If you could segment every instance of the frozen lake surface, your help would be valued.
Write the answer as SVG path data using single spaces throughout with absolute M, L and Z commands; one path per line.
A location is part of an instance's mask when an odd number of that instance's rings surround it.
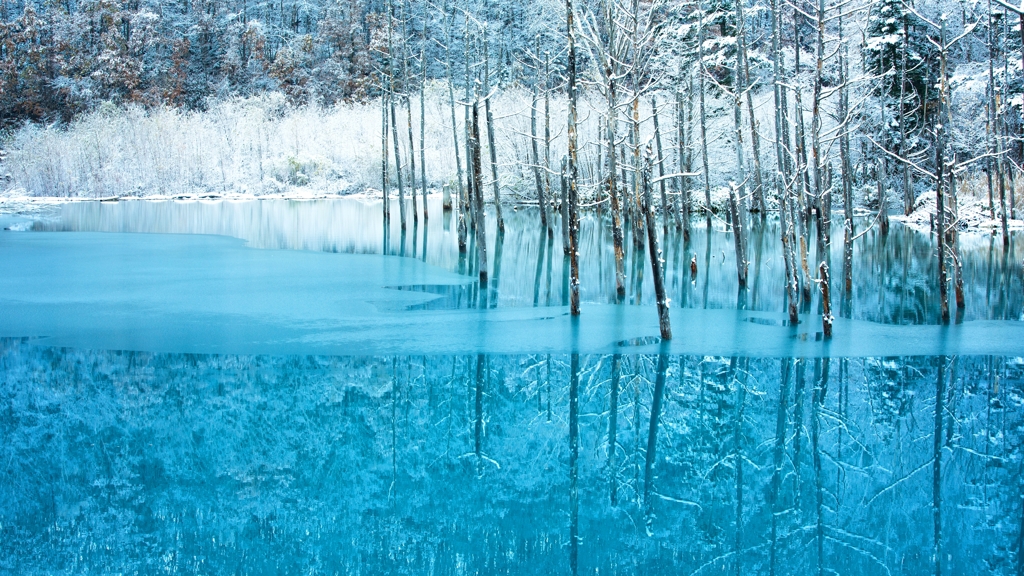
M 428 225 L 383 228 L 378 204 L 354 200 L 74 203 L 41 220 L 5 217 L 0 235 L 0 457 L 0 571 L 22 573 L 72 572 L 530 574 L 534 573 L 801 574 L 816 570 L 849 574 L 1017 572 L 1021 566 L 1024 435 L 1024 339 L 1019 238 L 1007 250 L 988 236 L 962 236 L 967 306 L 954 325 L 939 326 L 933 239 L 895 225 L 887 238 L 869 229 L 856 245 L 853 292 L 841 290 L 841 230 L 833 231 L 833 287 L 838 315 L 833 341 L 822 340 L 816 299 L 805 307 L 798 327 L 786 323 L 777 222 L 752 232 L 750 289 L 737 292 L 732 240 L 723 223 L 696 222 L 688 245 L 670 229 L 664 243 L 675 339 L 660 343 L 648 265 L 627 237 L 628 301 L 614 303 L 614 263 L 606 221 L 588 215 L 581 228 L 582 317 L 569 318 L 560 234 L 543 235 L 534 210 L 507 211 L 504 238 L 489 230 L 490 284 L 480 287 L 471 257 L 459 257 L 454 228 L 434 201 Z

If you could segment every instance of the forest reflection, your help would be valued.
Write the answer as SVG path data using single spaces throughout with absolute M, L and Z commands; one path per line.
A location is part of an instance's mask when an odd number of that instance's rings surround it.
M 569 267 L 558 229 L 550 236 L 542 230 L 536 208 L 526 207 L 505 211 L 505 233 L 498 235 L 493 218 L 487 216 L 488 283 L 480 286 L 475 235 L 469 235 L 468 251 L 459 253 L 454 218 L 441 210 L 440 198 L 431 198 L 430 219 L 401 230 L 398 220 L 382 221 L 380 203 L 351 198 L 308 201 L 268 200 L 197 202 L 124 201 L 113 203 L 75 203 L 64 205 L 57 221 L 36 223 L 35 229 L 50 230 L 216 234 L 241 238 L 255 248 L 384 254 L 414 258 L 464 275 L 475 284 L 464 298 L 448 298 L 436 305 L 455 307 L 567 306 Z M 934 236 L 895 223 L 884 236 L 871 219 L 857 219 L 852 268 L 852 290 L 842 287 L 842 242 L 835 239 L 826 253 L 810 248 L 809 261 L 829 260 L 834 270 L 833 295 L 837 316 L 895 324 L 939 324 L 938 266 Z M 737 289 L 734 241 L 726 221 L 694 218 L 689 242 L 672 227 L 658 227 L 665 258 L 665 285 L 673 307 L 742 309 L 784 312 L 786 308 L 779 221 L 752 219 L 749 240 L 749 281 L 746 289 Z M 1007 248 L 993 236 L 977 232 L 960 236 L 966 306 L 958 320 L 1019 319 L 1024 311 L 1024 278 L 1021 273 L 1024 248 L 1015 232 Z M 615 264 L 609 214 L 594 210 L 581 214 L 581 297 L 585 303 L 615 303 Z M 626 304 L 653 305 L 653 285 L 643 242 L 633 242 L 631 226 L 625 226 Z M 804 312 L 816 312 L 820 304 L 816 290 L 802 304 Z M 841 219 L 833 224 L 832 239 L 842 238 Z
M 664 354 L 471 356 L 289 357 L 131 353 L 51 348 L 9 338 L 0 343 L 3 478 L 0 482 L 0 568 L 21 573 L 66 571 L 296 573 L 610 573 L 671 574 L 940 573 L 1018 573 L 1020 566 L 1023 361 L 1015 357 L 824 358 L 820 359 L 675 356 Z

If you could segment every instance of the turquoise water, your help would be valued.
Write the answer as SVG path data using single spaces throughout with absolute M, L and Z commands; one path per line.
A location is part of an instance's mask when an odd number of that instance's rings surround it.
M 1018 573 L 1021 563 L 1024 352 L 1020 251 L 988 237 L 962 239 L 968 304 L 957 325 L 939 326 L 929 236 L 895 226 L 886 239 L 870 231 L 856 245 L 854 285 L 831 342 L 821 339 L 815 300 L 806 306 L 799 326 L 786 326 L 776 228 L 769 222 L 753 248 L 751 289 L 737 292 L 731 239 L 721 223 L 696 228 L 691 243 L 666 241 L 675 340 L 660 344 L 648 276 L 635 259 L 627 303 L 615 305 L 609 233 L 593 215 L 583 222 L 583 315 L 575 322 L 566 313 L 559 234 L 548 243 L 530 210 L 506 211 L 506 234 L 488 286 L 481 286 L 437 208 L 427 226 L 385 234 L 374 205 L 355 201 L 273 202 L 75 204 L 44 221 L 7 220 L 0 241 L 0 571 L 12 573 L 667 574 L 840 574 Z

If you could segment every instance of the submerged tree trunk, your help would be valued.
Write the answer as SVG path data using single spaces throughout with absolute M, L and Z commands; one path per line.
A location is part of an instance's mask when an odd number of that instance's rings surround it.
M 470 141 L 472 152 L 471 168 L 475 205 L 474 228 L 475 226 L 480 284 L 482 288 L 487 287 L 487 261 L 486 238 L 483 195 L 482 188 L 481 159 L 478 100 L 475 100 L 472 105 L 472 125 Z
M 567 258 L 571 249 L 569 226 L 568 203 L 567 158 L 563 156 L 561 164 L 560 179 L 561 191 L 559 207 L 560 209 L 563 250 L 564 254 Z
M 745 230 L 743 213 L 738 197 L 738 190 L 736 186 L 731 186 L 729 193 L 730 210 L 733 227 L 733 234 L 734 238 L 737 267 L 737 273 L 738 283 L 740 288 L 745 288 L 747 283 L 747 269 L 746 244 Z
M 570 284 L 570 312 L 574 317 L 580 314 L 579 270 L 578 253 L 578 196 L 577 115 L 576 59 L 574 15 L 572 0 L 566 0 L 568 45 L 568 133 L 568 194 L 569 236 L 570 248 L 569 253 L 571 273 Z
M 396 111 L 393 92 L 390 100 L 390 106 L 392 130 L 392 135 L 394 146 L 399 205 L 400 217 L 400 225 L 402 230 L 406 230 L 406 210 L 405 201 L 400 154 L 400 148 L 397 123 L 396 118 Z
M 387 100 L 387 91 L 382 89 L 381 102 L 381 108 L 382 130 L 381 136 L 382 148 L 382 160 L 381 164 L 382 174 L 383 216 L 386 224 L 390 220 L 389 202 L 389 176 L 388 129 Z
M 833 317 L 831 311 L 831 302 L 830 285 L 829 268 L 827 262 L 821 262 L 819 269 L 822 303 L 823 310 L 822 314 L 823 334 L 825 339 L 830 339 L 832 336 Z
M 648 145 L 647 156 L 642 172 L 643 187 L 644 213 L 646 217 L 646 225 L 653 279 L 658 310 L 660 332 L 663 340 L 670 340 L 672 336 L 669 314 L 669 304 L 664 285 L 663 263 L 661 250 L 659 246 L 655 224 L 656 218 L 653 207 L 651 185 L 651 151 Z
M 621 198 L 623 192 L 617 185 L 617 175 L 616 146 L 618 118 L 616 91 L 616 85 L 613 67 L 609 66 L 606 70 L 606 76 L 608 80 L 607 92 L 608 108 L 607 137 L 607 156 L 608 184 L 612 213 L 613 243 L 615 258 L 616 297 L 618 302 L 622 302 L 625 296 L 624 248 L 622 206 Z
M 797 326 L 798 320 L 799 286 L 797 276 L 797 266 L 794 248 L 792 244 L 793 235 L 791 222 L 789 218 L 790 211 L 789 200 L 789 187 L 785 186 L 779 191 L 781 240 L 785 267 L 785 284 L 788 303 L 789 320 L 792 326 Z

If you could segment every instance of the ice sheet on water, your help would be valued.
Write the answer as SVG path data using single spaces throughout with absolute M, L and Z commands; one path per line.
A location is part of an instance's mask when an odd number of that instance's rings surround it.
M 588 304 L 576 320 L 562 307 L 516 308 L 433 308 L 427 304 L 444 296 L 438 286 L 472 287 L 470 279 L 405 257 L 249 249 L 242 241 L 218 236 L 108 233 L 0 233 L 0 337 L 42 337 L 45 345 L 95 349 L 240 354 L 324 354 L 333 355 L 581 352 L 606 353 L 621 349 L 626 341 L 630 352 L 764 356 L 894 356 L 950 354 L 1024 354 L 1024 324 L 1010 321 L 977 321 L 951 326 L 900 326 L 836 319 L 832 341 L 817 339 L 821 319 L 807 315 L 796 328 L 786 324 L 784 314 L 735 310 L 673 309 L 674 340 L 660 343 L 654 307 Z M 469 288 L 453 288 L 455 294 Z

